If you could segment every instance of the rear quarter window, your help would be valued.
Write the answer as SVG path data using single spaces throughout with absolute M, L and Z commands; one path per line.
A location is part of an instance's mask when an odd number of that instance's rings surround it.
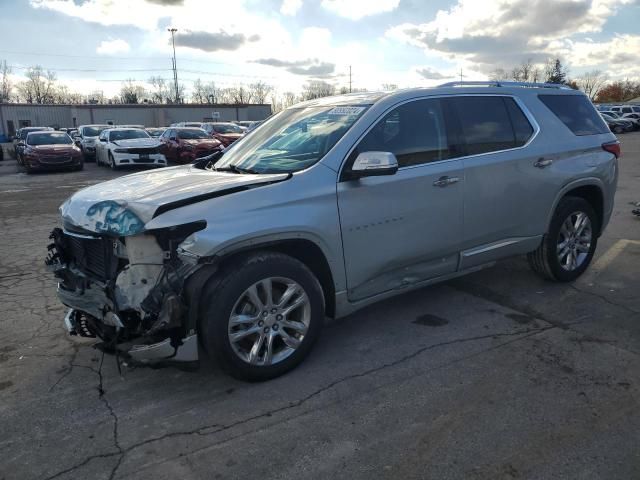
M 578 95 L 539 95 L 539 98 L 552 113 L 560 120 L 577 136 L 594 135 L 598 134 L 609 133 L 609 129 L 586 96 Z

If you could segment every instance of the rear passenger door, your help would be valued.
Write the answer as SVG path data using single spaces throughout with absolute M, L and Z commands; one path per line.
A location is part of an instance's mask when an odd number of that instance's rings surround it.
M 536 194 L 535 159 L 527 148 L 521 148 L 534 136 L 535 128 L 514 98 L 507 96 L 485 95 L 454 96 L 444 100 L 456 113 L 459 123 L 460 149 L 464 151 L 463 165 L 465 174 L 464 203 L 464 217 L 461 268 L 467 268 L 494 260 L 508 254 L 518 253 L 519 244 L 534 241 L 528 238 L 527 215 L 531 200 Z
M 449 113 L 443 109 L 440 99 L 420 99 L 403 104 L 391 110 L 361 139 L 347 160 L 337 187 L 338 199 L 349 300 L 356 301 L 384 292 L 409 286 L 425 280 L 454 272 L 457 268 L 462 229 L 462 193 L 464 186 L 462 164 L 454 147 L 455 143 L 448 133 Z M 398 160 L 399 170 L 394 175 L 365 177 L 353 180 L 346 175 L 358 154 L 367 151 L 392 152 Z

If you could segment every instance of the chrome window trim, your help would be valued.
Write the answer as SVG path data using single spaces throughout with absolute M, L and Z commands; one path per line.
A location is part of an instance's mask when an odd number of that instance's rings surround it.
M 382 113 L 376 119 L 357 139 L 347 153 L 342 161 L 338 178 L 338 182 L 342 182 L 341 177 L 346 166 L 346 162 L 362 139 L 372 130 L 383 117 L 393 110 L 401 106 L 415 101 L 444 98 L 469 97 L 504 97 L 513 99 L 524 114 L 534 130 L 532 134 L 524 145 L 507 149 L 498 150 L 476 154 L 434 161 L 410 166 L 400 167 L 397 171 L 402 171 L 437 164 L 442 164 L 447 162 L 464 160 L 499 153 L 514 151 L 526 148 L 535 140 L 540 131 L 540 126 L 530 111 L 521 99 L 512 94 L 482 93 L 468 93 L 464 94 L 444 94 L 416 97 L 399 102 L 388 108 Z

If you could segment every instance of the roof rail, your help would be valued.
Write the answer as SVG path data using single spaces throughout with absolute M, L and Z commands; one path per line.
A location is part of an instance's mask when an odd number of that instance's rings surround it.
M 511 81 L 457 81 L 453 82 L 449 82 L 437 86 L 440 87 L 454 87 L 475 86 L 512 87 L 535 88 L 564 89 L 568 89 L 571 90 L 571 87 L 563 84 L 549 83 L 519 82 Z

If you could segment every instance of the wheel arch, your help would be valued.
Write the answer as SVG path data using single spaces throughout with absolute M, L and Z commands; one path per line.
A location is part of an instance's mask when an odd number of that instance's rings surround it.
M 597 236 L 600 236 L 602 232 L 602 226 L 604 219 L 604 186 L 601 180 L 594 178 L 589 178 L 572 182 L 564 186 L 556 198 L 547 220 L 547 231 L 558 205 L 562 199 L 569 196 L 581 198 L 587 201 L 597 213 L 598 217 Z
M 209 270 L 208 278 L 212 277 L 225 266 L 236 261 L 239 257 L 248 255 L 257 252 L 271 251 L 288 255 L 302 262 L 314 275 L 318 279 L 323 292 L 325 304 L 325 315 L 334 318 L 336 311 L 336 286 L 333 272 L 326 254 L 318 244 L 307 238 L 284 238 L 262 241 L 258 243 L 242 244 L 235 248 L 231 247 L 226 248 L 221 252 L 212 258 L 217 268 Z

